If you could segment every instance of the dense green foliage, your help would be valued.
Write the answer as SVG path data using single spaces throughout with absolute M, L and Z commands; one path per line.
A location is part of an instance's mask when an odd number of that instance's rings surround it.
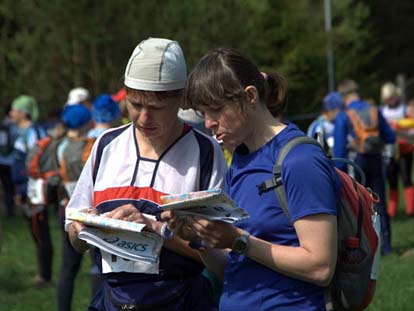
M 180 42 L 185 52 L 189 70 L 208 49 L 220 46 L 229 46 L 240 50 L 255 59 L 263 70 L 280 72 L 287 77 L 290 89 L 287 115 L 300 113 L 315 112 L 319 109 L 320 100 L 327 90 L 326 47 L 326 34 L 324 30 L 324 0 L 223 0 L 219 1 L 199 0 L 163 0 L 153 1 L 103 0 L 99 1 L 87 0 L 68 1 L 60 0 L 1 0 L 0 6 L 0 99 L 4 106 L 22 92 L 35 96 L 40 102 L 44 117 L 54 107 L 61 107 L 65 100 L 69 89 L 75 86 L 86 86 L 95 96 L 103 92 L 114 93 L 122 84 L 123 71 L 129 56 L 138 42 L 150 36 L 171 38 Z M 373 29 L 377 21 L 370 11 L 385 15 L 385 10 L 376 9 L 374 1 L 332 1 L 333 42 L 336 80 L 346 77 L 355 77 L 369 96 L 377 96 L 379 86 L 377 78 L 386 75 L 377 64 L 379 54 L 385 47 L 378 27 Z

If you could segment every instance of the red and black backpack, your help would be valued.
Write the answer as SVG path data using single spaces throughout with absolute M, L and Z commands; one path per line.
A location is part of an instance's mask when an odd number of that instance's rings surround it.
M 378 263 L 380 255 L 379 250 L 379 236 L 380 229 L 378 212 L 375 204 L 379 202 L 378 197 L 373 192 L 339 169 L 335 168 L 337 174 L 342 185 L 337 205 L 337 262 L 335 272 L 332 280 L 325 293 L 326 310 L 364 310 L 373 299 L 377 276 Z M 301 135 L 289 141 L 281 150 L 273 170 L 273 178 L 258 186 L 260 193 L 274 189 L 282 208 L 289 220 L 291 220 L 286 197 L 281 170 L 283 161 L 291 149 L 300 144 L 313 144 L 323 148 L 316 140 Z M 356 251 L 359 255 L 357 260 L 348 260 L 353 256 L 350 252 Z

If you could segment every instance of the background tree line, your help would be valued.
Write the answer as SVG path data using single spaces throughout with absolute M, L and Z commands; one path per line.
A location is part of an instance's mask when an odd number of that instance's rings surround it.
M 287 78 L 289 85 L 289 103 L 286 115 L 319 111 L 320 101 L 327 91 L 326 48 L 326 34 L 324 30 L 324 0 L 158 0 L 151 1 L 109 0 L 1 0 L 0 6 L 0 99 L 4 108 L 13 98 L 22 93 L 33 95 L 38 101 L 44 118 L 57 107 L 62 108 L 71 87 L 84 86 L 95 96 L 103 92 L 113 93 L 121 87 L 124 68 L 129 57 L 137 43 L 148 37 L 166 37 L 179 41 L 185 53 L 189 70 L 205 52 L 215 47 L 224 46 L 236 48 L 249 55 L 257 61 L 263 71 L 278 71 Z M 400 26 L 405 20 L 400 16 L 407 16 L 407 25 L 412 24 L 410 12 L 414 11 L 414 6 L 410 0 L 391 1 L 381 0 L 358 1 L 348 0 L 332 0 L 333 43 L 336 81 L 345 77 L 352 77 L 361 84 L 366 96 L 377 98 L 380 85 L 384 80 L 393 79 L 396 73 L 402 72 L 409 76 L 413 73 L 412 43 L 409 29 Z

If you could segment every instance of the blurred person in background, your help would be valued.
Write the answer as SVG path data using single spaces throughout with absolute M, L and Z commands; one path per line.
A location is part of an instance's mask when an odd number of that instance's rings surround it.
M 343 102 L 341 97 L 338 92 L 330 92 L 323 98 L 321 115 L 315 120 L 311 123 L 309 127 L 307 132 L 307 136 L 314 138 L 316 133 L 320 133 L 329 148 L 331 154 L 332 154 L 334 143 L 334 136 L 333 138 L 334 130 L 334 121 L 337 113 L 343 109 Z
M 115 126 L 119 126 L 121 122 L 121 111 L 118 102 L 114 100 L 117 99 L 121 101 L 126 99 L 122 99 L 122 95 L 121 91 L 117 93 L 121 95 L 117 97 L 111 96 L 107 94 L 102 94 L 96 98 L 93 102 L 92 107 L 92 118 L 94 122 L 94 127 L 87 132 L 87 137 L 93 138 L 97 138 L 107 130 Z M 91 273 L 92 287 L 92 297 L 96 294 L 103 282 L 103 278 L 99 270 L 99 268 L 96 264 L 94 259 L 96 255 L 95 253 L 95 249 L 91 249 L 90 251 L 92 263 Z
M 127 106 L 126 91 L 125 87 L 122 87 L 122 88 L 118 90 L 118 92 L 112 95 L 112 99 L 118 103 L 121 113 L 121 123 L 124 124 L 128 124 L 130 121 L 128 113 Z
M 11 171 L 14 159 L 13 150 L 13 146 L 17 136 L 17 129 L 15 124 L 11 122 L 9 116 L 9 112 L 11 107 L 10 105 L 4 110 L 5 114 L 1 116 L 0 125 L 0 179 L 2 187 L 2 195 L 4 206 L 6 210 L 6 217 L 11 219 L 14 215 L 14 186 L 12 178 L 12 171 Z
M 337 89 L 344 101 L 345 109 L 337 114 L 335 121 L 334 136 L 334 157 L 347 158 L 348 154 L 348 135 L 353 136 L 352 145 L 356 153 L 355 162 L 362 170 L 366 178 L 366 186 L 370 187 L 380 198 L 379 204 L 377 204 L 381 218 L 381 251 L 384 256 L 391 252 L 391 230 L 389 217 L 387 213 L 386 204 L 384 166 L 382 155 L 384 144 L 394 144 L 396 140 L 394 133 L 385 119 L 381 111 L 375 106 L 368 104 L 360 98 L 358 84 L 354 81 L 350 79 L 346 79 L 339 82 Z M 335 161 L 335 165 L 343 171 L 347 171 L 347 167 L 345 163 Z M 356 120 L 355 124 L 351 120 L 352 116 Z
M 46 136 L 45 131 L 39 126 L 36 123 L 39 117 L 39 111 L 37 103 L 33 97 L 25 95 L 21 95 L 12 101 L 12 108 L 10 112 L 10 120 L 16 124 L 18 131 L 18 135 L 14 144 L 14 160 L 12 168 L 12 176 L 16 188 L 15 203 L 21 207 L 25 213 L 28 219 L 31 233 L 37 246 L 37 254 L 38 258 L 43 258 L 44 253 L 51 254 L 52 250 L 50 237 L 45 239 L 41 239 L 36 228 L 38 228 L 39 222 L 43 221 L 43 214 L 38 210 L 36 205 L 29 204 L 27 193 L 29 176 L 26 164 L 26 159 L 29 152 L 35 145 L 37 141 Z M 42 260 L 38 260 L 38 271 L 35 277 L 34 282 L 36 286 L 42 287 L 50 284 L 52 276 L 52 269 L 49 255 L 45 256 L 46 261 Z
M 412 181 L 412 175 L 414 128 L 414 120 L 407 106 L 401 100 L 401 91 L 394 83 L 388 82 L 381 87 L 381 91 L 382 113 L 389 124 L 395 132 L 397 137 L 397 141 L 396 145 L 392 144 L 386 146 L 386 151 L 385 155 L 388 163 L 386 169 L 389 189 L 388 196 L 388 206 L 387 210 L 390 217 L 395 217 L 397 213 L 399 201 L 399 176 L 402 180 L 404 189 L 405 207 L 406 215 L 413 216 L 414 212 L 414 191 Z
M 34 239 L 39 269 L 38 276 L 36 281 L 38 286 L 43 287 L 47 285 L 51 285 L 51 279 L 53 263 L 53 249 L 52 240 L 50 232 L 49 217 L 51 207 L 58 215 L 59 207 L 59 194 L 60 184 L 59 167 L 56 156 L 56 149 L 60 142 L 62 137 L 56 137 L 46 136 L 36 142 L 34 146 L 29 150 L 26 159 L 26 166 L 28 174 L 28 186 L 27 195 L 31 213 L 30 218 L 31 232 Z
M 87 139 L 87 134 L 90 129 L 92 117 L 88 108 L 80 104 L 73 104 L 65 107 L 62 113 L 62 121 L 67 129 L 66 136 L 57 148 L 57 157 L 60 167 L 60 173 L 64 190 L 64 194 L 61 223 L 63 227 L 66 205 L 72 194 L 78 179 L 94 142 L 94 139 Z M 59 311 L 70 311 L 71 309 L 74 286 L 75 279 L 79 271 L 81 264 L 83 255 L 75 250 L 72 246 L 67 232 L 63 230 L 62 243 L 62 260 L 58 279 L 57 294 L 57 306 Z
M 81 87 L 77 87 L 72 89 L 71 89 L 68 95 L 67 101 L 65 105 L 66 106 L 78 104 L 82 104 L 83 105 L 89 109 L 91 109 L 90 93 L 89 92 L 86 88 Z
M 108 129 L 115 126 L 119 126 L 121 124 L 117 124 L 121 116 L 121 111 L 117 102 L 108 94 L 101 94 L 93 101 L 92 108 L 92 118 L 94 122 L 94 127 L 88 131 L 87 136 L 96 138 Z

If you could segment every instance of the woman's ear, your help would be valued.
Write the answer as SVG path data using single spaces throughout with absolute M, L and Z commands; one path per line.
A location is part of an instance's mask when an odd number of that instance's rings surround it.
M 257 88 L 254 86 L 250 85 L 245 88 L 245 89 L 248 106 L 252 107 L 252 106 L 256 107 L 256 105 L 259 101 L 259 98 Z

